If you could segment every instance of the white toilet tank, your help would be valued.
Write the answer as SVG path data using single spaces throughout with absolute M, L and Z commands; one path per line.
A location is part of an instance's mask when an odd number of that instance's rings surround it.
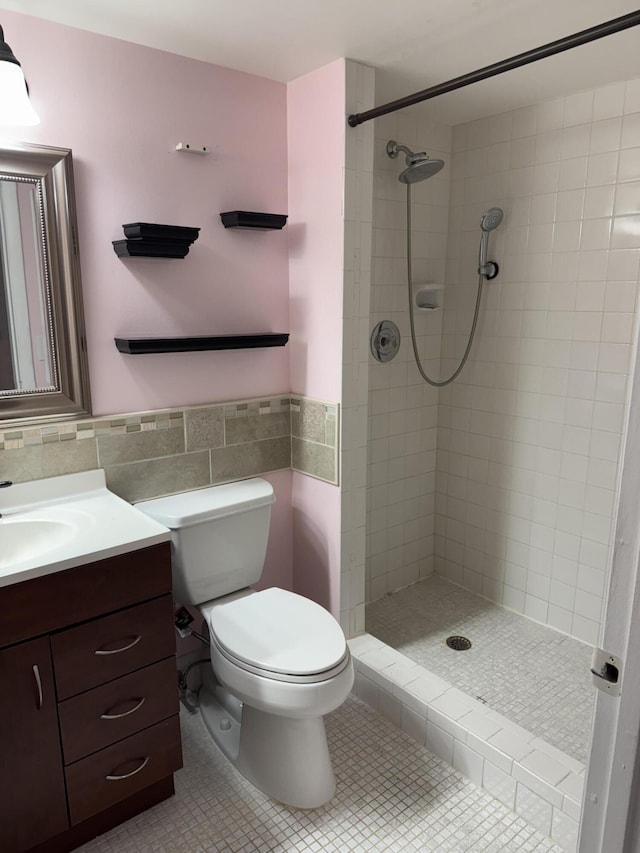
M 174 598 L 179 603 L 197 605 L 247 587 L 259 580 L 263 568 L 268 538 L 271 505 L 275 500 L 272 485 L 261 478 L 247 480 L 192 491 L 137 503 L 137 508 L 171 529 Z

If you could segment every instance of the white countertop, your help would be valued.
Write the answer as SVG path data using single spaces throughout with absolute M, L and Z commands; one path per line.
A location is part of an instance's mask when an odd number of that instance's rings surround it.
M 150 546 L 170 540 L 170 530 L 106 489 L 104 470 L 95 470 L 13 485 L 0 490 L 0 587 L 36 578 Z

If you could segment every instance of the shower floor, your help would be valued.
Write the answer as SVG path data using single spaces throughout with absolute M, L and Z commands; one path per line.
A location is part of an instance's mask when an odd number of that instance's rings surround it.
M 591 648 L 584 644 L 462 589 L 436 575 L 370 604 L 366 607 L 366 628 L 369 633 L 466 693 L 482 701 L 495 710 L 580 762 L 585 762 L 594 707 L 594 691 L 590 677 Z M 445 640 L 451 635 L 462 635 L 471 641 L 472 647 L 464 652 L 447 647 Z

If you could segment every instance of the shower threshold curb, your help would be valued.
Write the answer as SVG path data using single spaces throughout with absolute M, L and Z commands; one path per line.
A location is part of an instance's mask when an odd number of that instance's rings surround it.
M 586 766 L 462 691 L 371 635 L 363 634 L 348 641 L 356 673 L 354 691 L 357 696 L 428 749 L 510 808 L 531 825 L 551 838 L 568 853 L 575 853 Z

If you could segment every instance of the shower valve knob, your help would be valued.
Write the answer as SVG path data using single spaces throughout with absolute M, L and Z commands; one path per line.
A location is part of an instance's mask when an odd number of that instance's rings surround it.
M 393 359 L 399 350 L 400 342 L 400 333 L 396 324 L 391 321 L 382 321 L 375 326 L 371 334 L 370 341 L 370 346 L 372 354 L 377 361 L 382 362 L 387 362 Z

